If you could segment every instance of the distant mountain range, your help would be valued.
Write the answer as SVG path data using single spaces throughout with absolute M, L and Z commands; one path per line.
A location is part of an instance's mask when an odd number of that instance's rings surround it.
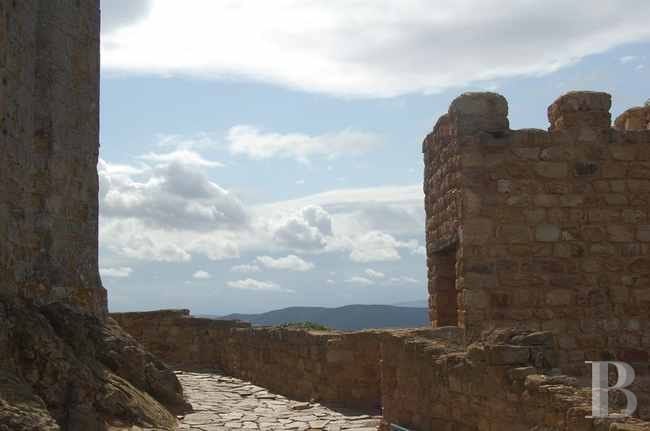
M 418 307 L 387 305 L 349 305 L 335 308 L 317 307 L 291 307 L 258 314 L 234 314 L 218 317 L 222 319 L 233 319 L 246 321 L 258 326 L 270 326 L 307 321 L 326 326 L 333 329 L 344 330 L 356 330 L 376 328 L 403 328 L 429 326 L 428 310 L 424 307 Z M 422 301 L 414 301 L 413 304 L 421 305 Z

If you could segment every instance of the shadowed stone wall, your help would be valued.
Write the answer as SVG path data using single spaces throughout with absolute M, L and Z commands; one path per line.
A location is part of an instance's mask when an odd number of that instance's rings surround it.
M 98 316 L 106 314 L 106 295 L 101 283 L 97 267 L 98 181 L 96 166 L 98 157 L 99 103 L 99 0 L 0 0 L 0 293 L 29 298 L 37 303 L 66 302 Z
M 367 409 L 377 409 L 380 403 L 379 382 L 379 343 L 381 331 L 363 331 L 347 333 L 333 332 L 308 332 L 294 329 L 270 327 L 254 328 L 243 322 L 189 317 L 189 310 L 162 310 L 150 312 L 111 313 L 111 317 L 152 352 L 174 367 L 181 369 L 218 369 L 229 375 L 252 381 L 271 390 L 302 400 L 316 399 L 326 402 Z
M 557 336 L 560 364 L 573 373 L 588 372 L 583 360 L 619 359 L 637 365 L 639 371 L 647 371 L 650 349 L 650 152 L 649 108 L 635 108 L 623 114 L 612 129 L 609 109 L 612 101 L 607 93 L 575 92 L 562 96 L 548 108 L 549 131 L 533 129 L 509 130 L 506 99 L 494 93 L 468 93 L 456 98 L 424 142 L 427 243 L 431 313 L 433 326 L 454 325 L 464 326 L 468 340 L 478 340 L 483 332 L 505 327 L 553 331 Z
M 455 327 L 394 330 L 371 330 L 355 332 L 326 332 L 267 327 L 253 328 L 241 322 L 192 318 L 187 310 L 164 310 L 156 312 L 118 313 L 110 315 L 144 345 L 173 366 L 186 370 L 214 368 L 292 398 L 367 409 L 382 408 L 384 430 L 390 422 L 420 431 L 516 431 L 533 430 L 556 431 L 639 431 L 648 429 L 650 423 L 635 419 L 600 421 L 584 418 L 591 413 L 591 394 L 588 378 L 581 380 L 561 374 L 557 367 L 557 343 L 552 333 L 505 330 L 495 331 L 488 337 L 466 346 L 463 329 Z M 638 388 L 634 388 L 639 397 L 640 417 L 650 418 L 650 397 L 644 398 Z M 622 406 L 611 400 L 612 412 Z

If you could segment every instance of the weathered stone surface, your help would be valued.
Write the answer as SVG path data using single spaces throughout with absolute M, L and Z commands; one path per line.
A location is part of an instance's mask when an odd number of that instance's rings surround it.
M 221 321 L 222 331 L 216 332 L 208 319 L 193 319 L 183 312 L 120 313 L 125 326 L 132 327 L 146 344 L 160 343 L 161 353 L 192 365 L 192 354 L 212 354 L 212 363 L 238 374 L 250 376 L 251 383 L 228 377 L 183 371 L 180 376 L 195 412 L 186 416 L 180 429 L 232 429 L 295 430 L 324 426 L 327 431 L 367 428 L 369 417 L 364 415 L 353 416 L 343 411 L 344 417 L 322 411 L 315 400 L 302 402 L 288 401 L 283 395 L 300 395 L 305 382 L 309 388 L 318 387 L 316 394 L 325 394 L 335 385 L 345 389 L 327 398 L 327 405 L 356 404 L 361 393 L 373 400 L 368 406 L 383 407 L 383 429 L 389 423 L 396 423 L 411 429 L 434 431 L 459 423 L 469 430 L 480 429 L 481 424 L 496 425 L 505 430 L 532 429 L 541 416 L 546 417 L 549 431 L 566 431 L 574 429 L 564 421 L 573 411 L 588 408 L 591 402 L 589 391 L 572 378 L 558 375 L 559 355 L 565 347 L 579 352 L 581 340 L 573 335 L 564 335 L 558 339 L 552 330 L 534 332 L 512 328 L 493 330 L 476 342 L 466 347 L 462 327 L 445 327 L 430 329 L 366 331 L 355 333 L 332 332 L 327 333 L 281 330 L 266 328 L 227 328 Z M 353 371 L 353 375 L 323 375 L 320 370 L 335 371 L 327 357 L 327 349 L 339 350 L 343 347 L 354 354 L 335 366 Z M 183 357 L 169 353 L 177 342 L 168 337 L 170 327 L 176 327 L 178 338 L 190 338 L 196 349 L 185 349 Z M 264 380 L 284 394 L 277 395 L 259 386 Z M 218 354 L 207 346 L 219 342 L 223 352 Z M 641 382 L 633 390 L 642 395 L 645 383 Z M 153 331 L 138 331 L 143 326 L 150 328 L 166 328 Z M 553 329 L 560 328 L 564 320 L 555 320 Z M 626 327 L 628 331 L 639 327 L 640 322 Z M 367 373 L 373 378 L 359 380 L 359 376 Z M 280 376 L 283 384 L 267 376 Z M 638 351 L 626 357 L 641 357 Z M 297 350 L 311 356 L 294 355 Z M 595 424 L 587 421 L 585 430 Z
M 615 127 L 619 130 L 650 130 L 650 106 L 645 106 L 643 107 L 637 107 L 628 109 L 615 119 Z
M 548 117 L 551 124 L 551 130 L 569 129 L 580 127 L 595 129 L 607 129 L 611 127 L 611 116 L 608 111 L 611 107 L 611 97 L 608 93 L 582 91 L 580 92 L 570 92 L 557 99 L 548 109 Z
M 295 402 L 281 395 L 270 394 L 265 389 L 235 378 L 224 376 L 215 372 L 179 372 L 179 377 L 189 400 L 194 407 L 194 412 L 181 417 L 180 429 L 187 429 L 204 431 L 233 429 L 248 430 L 314 430 L 335 431 L 343 429 L 360 429 L 377 430 L 381 419 L 354 411 L 333 409 L 317 403 Z M 245 388 L 250 392 L 263 392 L 271 396 L 251 398 L 241 393 L 241 388 Z
M 378 402 L 380 372 L 377 360 L 379 356 L 381 333 L 376 331 L 363 331 L 347 333 L 332 332 L 307 332 L 289 328 L 251 328 L 250 324 L 241 322 L 196 318 L 191 317 L 188 310 L 163 310 L 163 311 L 110 314 L 124 329 L 143 343 L 145 347 L 179 369 L 189 370 L 218 368 L 233 376 L 252 381 L 256 384 L 298 400 L 307 401 L 314 399 L 326 402 L 337 402 L 353 408 L 375 409 Z
M 98 182 L 97 167 L 99 143 L 99 0 L 35 0 L 13 1 L 0 0 L 0 153 L 0 368 L 0 430 L 55 429 L 89 431 L 123 427 L 132 424 L 171 429 L 176 421 L 163 405 L 175 411 L 186 408 L 177 378 L 165 365 L 143 350 L 138 343 L 107 318 L 107 300 L 98 272 Z
M 123 426 L 132 424 L 170 429 L 175 426 L 175 419 L 163 405 L 178 413 L 189 408 L 182 395 L 182 390 L 174 374 L 160 361 L 143 350 L 141 346 L 110 319 L 104 322 L 95 317 L 78 312 L 66 305 L 54 304 L 37 307 L 13 298 L 1 298 L 0 306 L 0 373 L 0 430 L 4 426 L 16 431 L 35 429 L 54 429 L 87 431 L 103 430 L 106 425 Z
M 18 295 L 40 303 L 65 302 L 99 316 L 107 313 L 106 294 L 99 276 L 97 260 L 98 228 L 98 178 L 96 169 L 99 145 L 99 0 L 33 0 L 15 1 L 1 0 L 0 5 L 0 33 L 7 31 L 6 37 L 0 37 L 2 87 L 0 109 L 0 171 L 2 175 L 0 182 L 0 293 Z
M 650 133 L 647 129 L 647 107 L 630 110 L 617 121 L 616 129 L 612 128 L 610 118 L 611 96 L 596 92 L 572 92 L 559 97 L 548 109 L 550 130 L 509 130 L 506 125 L 507 110 L 498 97 L 478 94 L 461 96 L 452 102 L 449 112 L 438 123 L 426 140 L 424 178 L 429 302 L 432 325 L 457 325 L 463 328 L 468 341 L 478 340 L 484 331 L 502 327 L 518 327 L 536 331 L 548 328 L 568 335 L 571 341 L 560 346 L 559 363 L 572 372 L 585 373 L 584 359 L 604 356 L 617 358 L 636 348 L 650 354 L 650 338 L 642 335 L 650 329 L 650 309 L 637 299 L 647 284 L 650 232 L 647 228 L 650 185 Z M 642 322 L 623 337 L 620 328 L 606 324 L 584 326 L 583 320 L 597 318 L 605 322 Z M 446 251 L 431 246 L 446 238 L 457 238 L 451 259 L 441 257 Z M 621 280 L 629 276 L 642 277 L 643 288 L 622 284 Z M 441 284 L 440 266 L 451 270 Z M 454 203 L 454 211 L 449 211 L 449 203 Z M 500 121 L 501 129 L 493 126 Z
M 456 123 L 456 127 L 465 131 L 471 131 L 500 132 L 508 129 L 508 105 L 506 99 L 499 94 L 487 92 L 469 92 L 463 94 L 455 99 L 451 104 L 449 110 L 449 117 Z

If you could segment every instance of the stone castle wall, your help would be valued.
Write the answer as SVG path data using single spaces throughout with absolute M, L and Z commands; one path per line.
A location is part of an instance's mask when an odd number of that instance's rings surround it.
M 470 340 L 478 339 L 484 331 L 508 327 L 553 331 L 557 336 L 560 363 L 577 373 L 586 371 L 584 360 L 620 359 L 647 369 L 650 351 L 650 139 L 648 108 L 636 108 L 623 114 L 611 129 L 609 94 L 584 92 L 563 95 L 549 109 L 550 130 L 509 130 L 506 100 L 496 93 L 470 93 L 458 97 L 424 142 L 429 281 L 431 312 L 434 325 L 461 325 Z
M 365 331 L 350 333 L 309 332 L 284 328 L 252 328 L 248 323 L 189 317 L 189 310 L 165 310 L 154 312 L 124 313 L 111 313 L 112 317 L 128 332 L 141 342 L 147 349 L 175 367 L 181 369 L 218 369 L 229 375 L 252 381 L 271 390 L 302 400 L 316 399 L 352 407 L 375 409 L 379 402 L 379 363 L 377 359 L 380 355 L 377 333 Z
M 253 328 L 244 323 L 192 318 L 187 310 L 112 314 L 121 326 L 163 360 L 180 369 L 218 369 L 298 400 L 315 400 L 323 403 L 374 410 L 381 407 L 386 428 L 390 422 L 420 431 L 475 431 L 543 429 L 547 431 L 603 431 L 642 430 L 650 424 L 636 419 L 607 423 L 584 418 L 591 412 L 591 395 L 586 383 L 558 373 L 556 343 L 551 332 L 496 331 L 488 338 L 465 346 L 462 328 L 447 328 L 408 330 L 374 330 L 355 332 L 310 332 L 292 329 L 263 327 Z M 640 397 L 641 417 L 648 418 L 650 398 Z
M 18 1 L 0 0 L 0 294 L 11 295 L 32 299 L 37 303 L 66 302 L 99 316 L 106 314 L 106 296 L 100 280 L 97 263 L 98 187 L 97 173 L 99 116 L 99 0 L 34 0 Z

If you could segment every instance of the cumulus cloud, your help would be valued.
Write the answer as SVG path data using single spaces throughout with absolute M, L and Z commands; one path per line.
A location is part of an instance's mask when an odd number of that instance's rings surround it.
M 329 158 L 334 158 L 344 153 L 349 154 L 356 154 L 366 152 L 380 143 L 380 138 L 372 133 L 349 130 L 320 135 L 310 135 L 299 133 L 292 133 L 284 134 L 269 132 L 264 132 L 252 126 L 240 125 L 231 128 L 227 134 L 230 152 L 237 155 L 244 155 L 253 159 L 265 159 L 274 157 L 283 158 L 292 158 L 306 163 L 312 156 L 325 156 Z
M 211 279 L 212 277 L 210 273 L 206 271 L 202 270 L 197 270 L 199 271 L 194 272 L 192 276 L 194 279 L 203 280 Z
M 636 56 L 624 56 L 619 58 L 620 63 L 624 64 L 636 61 L 639 58 Z
M 251 210 L 257 214 L 295 214 L 307 207 L 319 207 L 324 213 L 323 217 L 332 228 L 336 225 L 336 236 L 345 236 L 349 237 L 358 236 L 360 232 L 366 232 L 376 230 L 396 236 L 413 236 L 424 237 L 424 212 L 423 203 L 424 197 L 421 184 L 414 184 L 405 186 L 384 186 L 368 188 L 358 188 L 336 189 L 291 200 L 262 205 L 256 207 Z
M 250 273 L 259 272 L 261 268 L 257 265 L 253 264 L 239 264 L 241 265 L 236 265 L 231 268 L 232 273 L 233 272 L 244 273 Z
M 102 277 L 117 278 L 129 278 L 133 271 L 132 267 L 109 267 L 107 268 L 100 268 L 100 273 Z
M 364 277 L 358 276 L 354 276 L 345 280 L 346 283 L 353 284 L 368 286 L 373 285 L 376 283 L 374 281 Z
M 314 268 L 314 264 L 306 261 L 295 255 L 288 255 L 288 256 L 276 259 L 269 256 L 261 256 L 256 258 L 258 262 L 267 268 L 273 269 L 277 269 L 300 272 L 304 272 L 312 270 Z
M 432 3 L 426 0 L 412 0 L 406 4 L 389 0 L 332 1 L 322 2 L 291 0 L 234 2 L 227 0 L 188 0 L 181 2 L 158 0 L 145 19 L 134 25 L 104 34 L 102 40 L 102 64 L 107 70 L 170 75 L 189 75 L 219 79 L 235 77 L 260 81 L 316 92 L 347 96 L 391 96 L 415 92 L 428 93 L 455 86 L 515 76 L 548 73 L 575 62 L 588 55 L 603 52 L 613 47 L 650 38 L 650 28 L 647 24 L 650 3 L 645 0 L 629 0 L 623 8 L 617 0 L 596 0 L 589 3 L 551 0 L 542 3 L 511 0 L 464 0 Z
M 119 165 L 100 160 L 98 166 L 100 189 L 100 244 L 115 254 L 141 260 L 168 262 L 185 262 L 191 260 L 193 254 L 201 254 L 212 260 L 239 257 L 240 232 L 248 229 L 249 216 L 238 198 L 211 180 L 203 170 L 212 164 L 197 153 L 183 150 L 157 154 L 151 153 L 138 158 L 139 162 L 133 165 Z M 146 162 L 156 162 L 153 166 Z
M 103 249 L 119 256 L 148 261 L 169 262 L 188 262 L 197 254 L 213 260 L 236 258 L 243 253 L 253 253 L 267 257 L 282 253 L 295 256 L 291 262 L 254 261 L 246 265 L 232 267 L 234 272 L 259 272 L 260 266 L 287 265 L 305 269 L 308 265 L 297 263 L 298 253 L 347 253 L 354 262 L 374 262 L 399 260 L 401 252 L 419 253 L 419 241 L 408 238 L 423 237 L 422 185 L 377 187 L 365 189 L 340 189 L 292 200 L 247 207 L 229 191 L 216 184 L 213 178 L 220 171 L 205 172 L 214 165 L 188 144 L 187 148 L 173 148 L 169 151 L 144 155 L 136 158 L 134 164 L 114 164 L 103 160 L 99 162 L 100 186 L 100 243 Z
M 278 292 L 293 293 L 294 291 L 290 289 L 285 289 L 275 283 L 256 280 L 254 279 L 248 278 L 244 279 L 235 281 L 231 281 L 227 283 L 227 287 L 235 289 L 249 290 L 260 291 L 271 291 Z
M 117 174 L 108 162 L 101 160 L 98 165 L 100 184 L 100 206 L 103 216 L 121 218 L 136 218 L 158 227 L 177 229 L 202 230 L 241 227 L 247 222 L 247 215 L 240 201 L 228 191 L 208 179 L 204 172 L 197 170 L 195 166 L 170 158 L 170 163 L 151 167 L 142 166 L 138 172 L 131 175 L 120 169 Z M 168 155 L 160 155 L 160 161 L 165 160 Z
M 383 279 L 385 276 L 385 274 L 381 272 L 369 268 L 365 270 L 365 274 L 370 277 L 372 278 L 379 279 Z
M 388 234 L 378 231 L 370 231 L 351 240 L 350 247 L 351 247 L 350 260 L 363 263 L 367 262 L 396 261 L 402 259 L 398 249 L 403 248 L 412 250 L 418 247 L 417 241 L 400 241 Z
M 192 259 L 192 255 L 196 254 L 204 256 L 211 260 L 219 260 L 240 257 L 240 238 L 237 232 L 224 230 L 208 231 L 186 229 L 168 229 L 152 226 L 145 221 L 134 218 L 118 219 L 101 217 L 100 222 L 100 245 L 117 255 L 145 261 L 172 262 L 187 262 Z
M 280 245 L 293 250 L 315 250 L 322 249 L 326 246 L 327 238 L 333 234 L 331 216 L 322 207 L 310 205 L 291 213 L 287 216 L 283 216 L 276 220 L 272 220 L 269 227 L 275 241 Z

